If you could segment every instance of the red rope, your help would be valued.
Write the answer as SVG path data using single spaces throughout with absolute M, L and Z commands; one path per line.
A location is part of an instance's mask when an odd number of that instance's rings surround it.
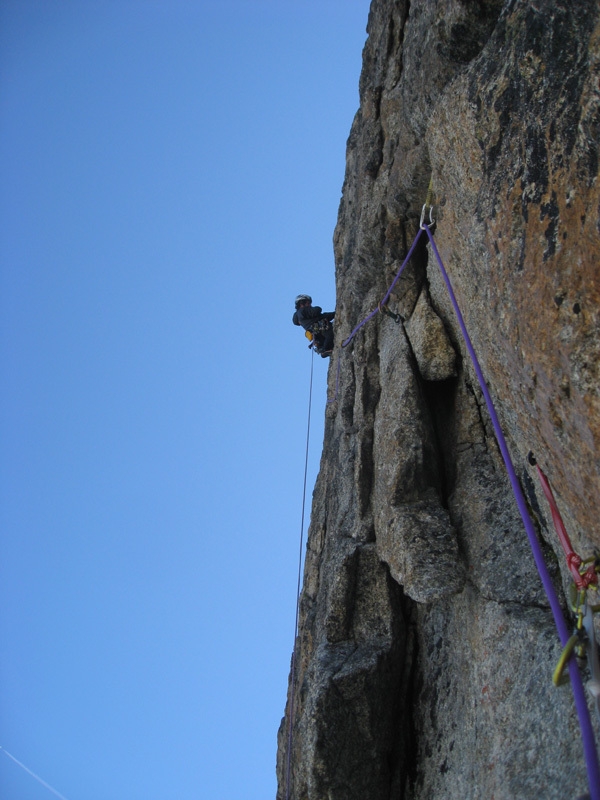
M 560 513 L 548 479 L 537 463 L 536 468 L 543 491 L 550 508 L 555 529 L 564 551 L 568 567 L 571 573 L 576 586 L 579 591 L 586 589 L 592 584 L 598 585 L 598 576 L 596 572 L 595 564 L 591 564 L 583 573 L 579 570 L 583 562 L 581 558 L 574 550 Z

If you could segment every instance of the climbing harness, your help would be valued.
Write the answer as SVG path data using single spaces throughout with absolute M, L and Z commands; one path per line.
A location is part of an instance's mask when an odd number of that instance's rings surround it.
M 310 435 L 312 399 L 314 355 L 311 355 L 311 361 L 307 426 L 305 456 L 300 533 L 300 540 L 298 565 L 294 637 L 294 643 L 292 655 L 290 699 L 288 730 L 288 740 L 285 783 L 286 787 L 286 800 L 290 800 L 291 780 L 291 761 L 293 737 L 293 728 L 295 708 L 295 683 L 299 618 L 302 563 L 305 517 L 307 481 Z
M 330 350 L 323 350 L 323 335 L 333 327 L 330 321 L 325 319 L 321 319 L 311 324 L 311 328 L 305 331 L 305 336 L 309 341 L 308 347 L 318 354 L 323 356 L 323 352 L 329 354 Z
M 332 327 L 330 322 L 326 319 L 319 319 L 311 325 L 311 330 L 313 333 L 324 332 L 328 331 Z

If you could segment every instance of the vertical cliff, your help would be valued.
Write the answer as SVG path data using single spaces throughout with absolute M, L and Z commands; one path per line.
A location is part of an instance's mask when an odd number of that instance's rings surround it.
M 378 313 L 344 350 L 339 345 L 382 298 L 414 238 L 430 184 L 434 192 L 437 246 L 447 267 L 496 407 L 559 593 L 569 580 L 547 506 L 526 455 L 532 450 L 550 478 L 577 552 L 589 556 L 600 543 L 599 444 L 600 296 L 600 187 L 597 179 L 600 114 L 600 6 L 591 0 L 478 0 L 372 0 L 360 85 L 360 106 L 348 139 L 346 179 L 334 238 L 337 282 L 336 349 L 331 360 L 324 451 L 312 505 L 296 653 L 290 795 L 295 800 L 428 800 L 574 798 L 586 791 L 585 765 L 570 688 L 554 688 L 551 676 L 561 648 L 487 413 L 441 277 L 423 236 L 388 305 L 395 318 Z M 279 800 L 287 796 L 289 697 L 278 748 Z

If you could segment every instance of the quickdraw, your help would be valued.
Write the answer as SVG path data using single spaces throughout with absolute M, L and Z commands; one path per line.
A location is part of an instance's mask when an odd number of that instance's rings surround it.
M 597 713 L 600 718 L 600 659 L 594 623 L 594 614 L 600 611 L 600 604 L 593 605 L 589 603 L 586 590 L 577 591 L 574 582 L 571 586 L 571 607 L 575 617 L 574 632 L 563 649 L 553 674 L 553 684 L 558 687 L 566 683 L 570 680 L 565 674 L 565 670 L 572 656 L 575 655 L 578 660 L 583 662 L 586 658 L 590 675 L 590 679 L 586 682 L 586 687 L 591 697 Z
M 553 674 L 553 682 L 556 687 L 568 681 L 564 671 L 573 654 L 580 660 L 587 658 L 588 666 L 591 677 L 586 686 L 593 699 L 597 712 L 600 717 L 600 661 L 594 625 L 594 614 L 600 611 L 600 604 L 591 604 L 588 595 L 590 591 L 598 593 L 600 561 L 597 556 L 583 559 L 574 551 L 548 479 L 537 463 L 531 452 L 528 457 L 529 462 L 535 467 L 545 496 L 548 502 L 557 534 L 564 552 L 566 561 L 573 579 L 570 589 L 570 606 L 575 618 L 573 633 L 565 645 Z
M 553 675 L 553 682 L 555 686 L 561 685 L 567 681 L 564 671 L 570 657 L 574 654 L 580 659 L 585 659 L 587 651 L 589 666 L 594 680 L 600 679 L 600 673 L 593 669 L 594 663 L 598 661 L 597 654 L 594 659 L 594 649 L 597 649 L 596 640 L 593 623 L 593 614 L 600 610 L 600 605 L 589 603 L 586 590 L 577 590 L 573 582 L 570 588 L 570 606 L 575 619 L 573 634 L 564 647 Z
M 378 305 L 378 310 L 382 313 L 388 316 L 393 319 L 395 323 L 400 324 L 398 323 L 404 322 L 404 317 L 399 313 L 394 313 L 388 309 L 386 305 L 384 305 L 380 302 Z

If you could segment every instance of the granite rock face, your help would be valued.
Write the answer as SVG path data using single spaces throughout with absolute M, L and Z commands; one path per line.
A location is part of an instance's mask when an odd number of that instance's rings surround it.
M 358 322 L 379 305 L 418 231 L 422 206 L 431 188 L 436 240 L 482 366 L 560 596 L 569 579 L 548 509 L 527 456 L 531 450 L 549 477 L 576 550 L 587 557 L 600 545 L 600 275 L 600 186 L 597 178 L 600 125 L 600 5 L 596 2 L 500 0 L 372 0 L 360 84 L 360 106 L 348 139 L 346 176 L 334 240 L 337 279 L 336 350 L 331 360 L 324 450 L 313 502 L 306 557 L 294 680 L 278 739 L 278 800 L 427 800 L 576 798 L 587 790 L 582 748 L 569 687 L 554 688 L 551 676 L 561 649 L 477 381 L 440 274 L 424 235 L 389 300 L 390 315 L 377 314 L 343 350 L 340 346 Z

